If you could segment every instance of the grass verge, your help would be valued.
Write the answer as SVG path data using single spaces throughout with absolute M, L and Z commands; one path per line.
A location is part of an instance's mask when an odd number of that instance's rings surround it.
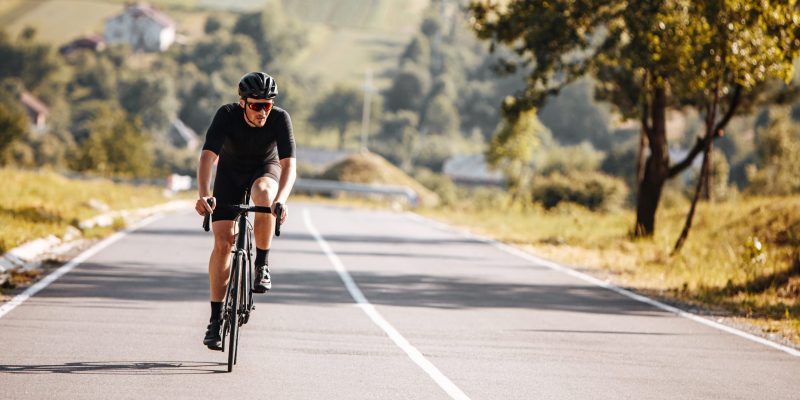
M 94 179 L 80 180 L 69 179 L 52 172 L 31 172 L 5 168 L 0 170 L 0 182 L 5 182 L 4 190 L 0 191 L 0 226 L 4 226 L 0 233 L 0 255 L 25 242 L 52 234 L 61 237 L 69 226 L 77 227 L 79 222 L 103 213 L 102 205 L 114 210 L 147 207 L 166 202 L 168 199 L 161 188 L 154 187 L 122 185 L 103 179 Z M 114 230 L 113 226 L 106 228 L 94 228 L 83 232 L 85 237 L 102 237 Z

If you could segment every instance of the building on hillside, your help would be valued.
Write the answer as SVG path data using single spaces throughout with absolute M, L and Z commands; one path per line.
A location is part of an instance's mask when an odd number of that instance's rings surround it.
M 85 49 L 97 52 L 104 50 L 106 44 L 104 38 L 98 35 L 90 35 L 86 36 L 80 37 L 60 47 L 58 52 L 65 57 L 70 57 L 77 51 L 81 49 Z
M 107 20 L 105 27 L 105 39 L 108 44 L 129 44 L 135 51 L 154 52 L 166 51 L 175 40 L 176 32 L 176 25 L 169 17 L 147 4 L 140 3 L 128 5 L 122 13 Z
M 483 155 L 455 155 L 446 160 L 443 166 L 443 174 L 449 177 L 455 183 L 460 185 L 475 186 L 501 186 L 505 185 L 505 181 L 501 172 L 497 171 L 490 171 Z
M 39 132 L 44 131 L 47 127 L 47 118 L 49 115 L 49 108 L 40 100 L 27 91 L 23 91 L 20 95 L 20 100 L 31 122 L 33 130 Z

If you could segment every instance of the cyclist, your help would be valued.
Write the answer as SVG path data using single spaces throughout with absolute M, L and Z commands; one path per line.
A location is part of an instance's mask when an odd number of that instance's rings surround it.
M 256 248 L 254 292 L 263 293 L 272 288 L 268 264 L 268 256 L 275 224 L 275 206 L 280 203 L 283 208 L 281 224 L 287 219 L 288 211 L 285 205 L 296 179 L 295 145 L 290 116 L 285 110 L 274 106 L 274 100 L 278 93 L 277 84 L 271 76 L 263 72 L 249 72 L 241 78 L 238 85 L 239 103 L 225 104 L 219 108 L 207 132 L 198 167 L 197 176 L 199 197 L 194 208 L 200 214 L 211 213 L 212 224 L 215 242 L 208 265 L 211 307 L 211 317 L 203 343 L 211 349 L 218 350 L 222 348 L 222 340 L 220 335 L 222 306 L 229 276 L 231 253 L 234 238 L 234 226 L 235 210 L 223 206 L 240 204 L 245 190 L 249 187 L 252 200 L 257 206 L 270 206 L 274 210 L 272 215 L 259 213 L 255 214 L 254 231 Z M 218 161 L 212 196 L 210 189 L 212 167 Z

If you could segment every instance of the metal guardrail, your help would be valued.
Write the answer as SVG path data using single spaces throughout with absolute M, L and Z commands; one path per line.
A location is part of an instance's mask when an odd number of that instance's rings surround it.
M 309 179 L 298 179 L 293 186 L 293 192 L 309 194 L 321 194 L 334 196 L 343 193 L 350 194 L 371 195 L 389 198 L 400 198 L 407 202 L 408 206 L 415 207 L 419 205 L 419 198 L 416 192 L 408 187 L 400 186 L 378 185 L 359 184 L 329 180 Z

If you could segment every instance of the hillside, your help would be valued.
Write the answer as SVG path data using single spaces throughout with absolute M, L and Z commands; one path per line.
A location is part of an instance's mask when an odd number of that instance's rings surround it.
M 380 89 L 389 83 L 384 77 L 387 71 L 396 66 L 396 61 L 410 37 L 416 30 L 429 0 L 413 0 L 402 2 L 390 0 L 331 0 L 323 1 L 301 0 L 284 0 L 284 9 L 302 23 L 308 33 L 309 46 L 292 60 L 284 61 L 293 68 L 324 77 L 327 82 L 345 81 L 358 86 L 362 85 L 366 70 L 371 69 L 375 77 L 375 85 Z M 27 26 L 35 28 L 39 38 L 59 46 L 81 35 L 102 33 L 105 20 L 121 11 L 127 0 L 2 0 L 0 4 L 0 22 L 10 34 L 16 35 Z M 203 0 L 151 0 L 150 3 L 161 9 L 178 24 L 178 29 L 190 42 L 202 34 L 202 26 L 207 15 L 222 11 L 237 12 L 259 10 L 267 0 L 252 0 L 232 2 L 222 2 Z M 53 15 L 58 17 L 58 24 L 53 24 Z

